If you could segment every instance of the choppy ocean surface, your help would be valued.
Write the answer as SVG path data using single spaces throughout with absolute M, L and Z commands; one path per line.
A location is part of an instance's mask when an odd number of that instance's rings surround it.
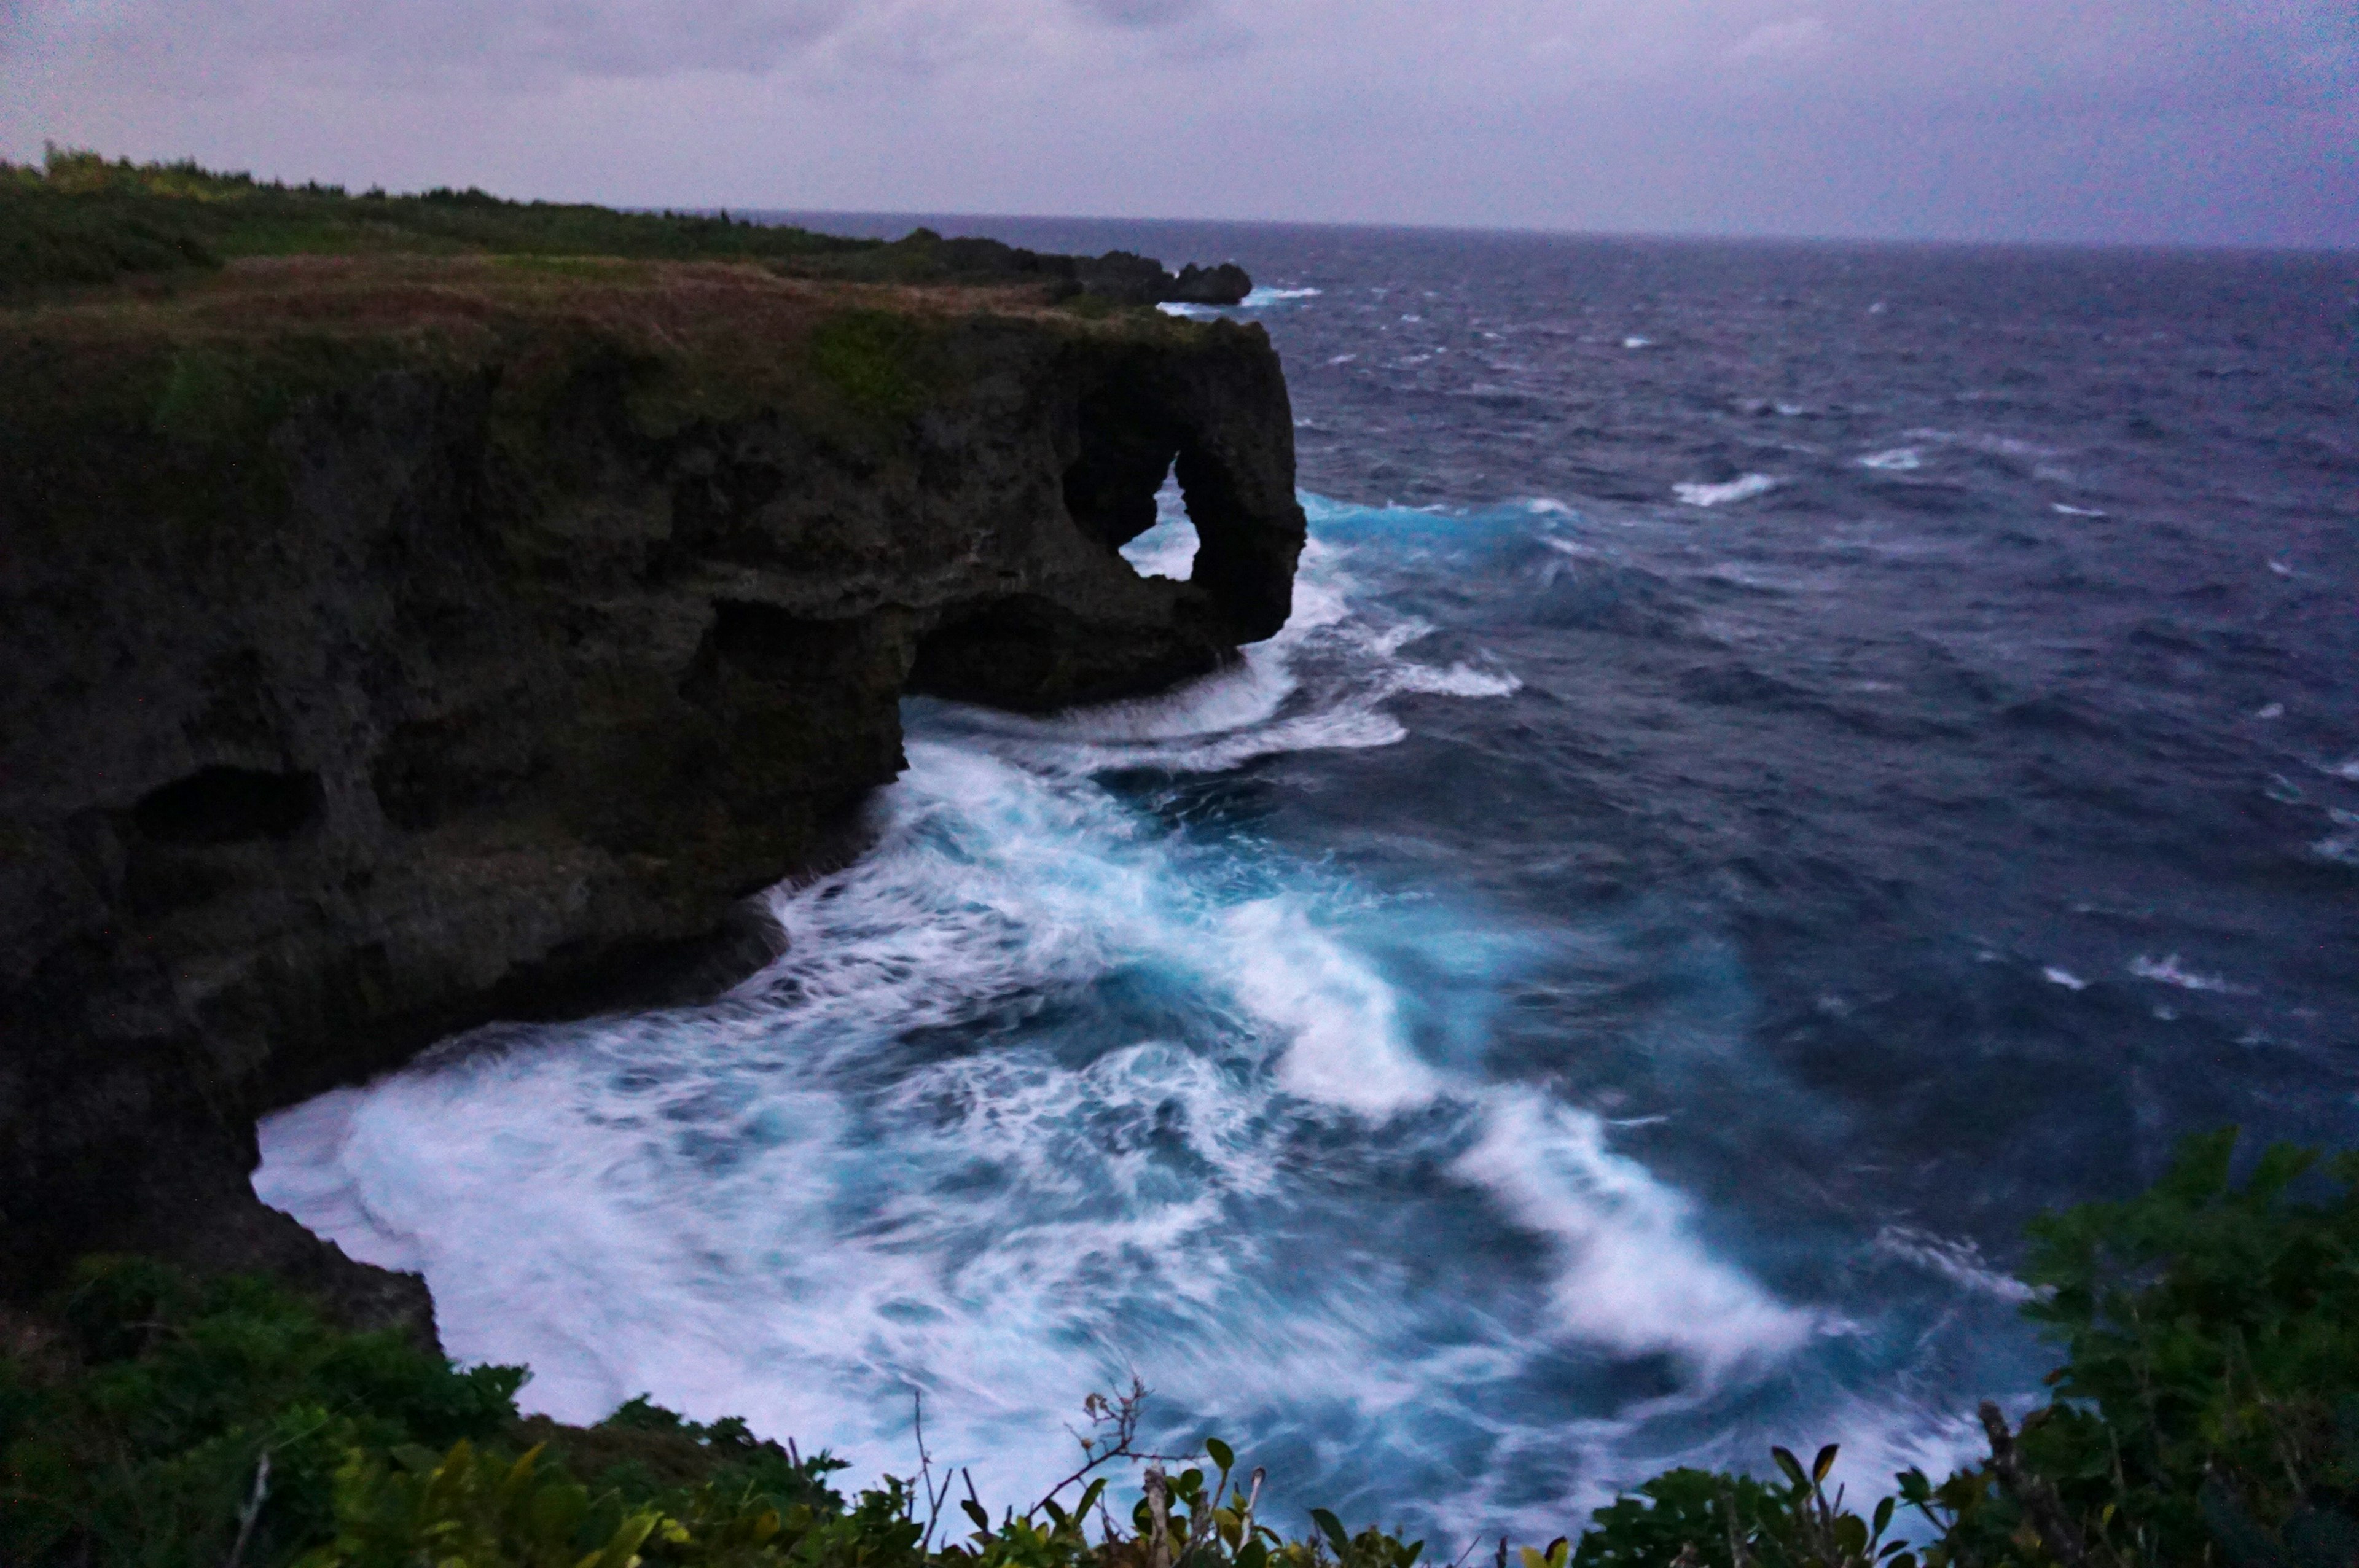
M 937 1465 L 970 1465 L 985 1497 L 1025 1501 L 1070 1467 L 1082 1396 L 1143 1378 L 1160 1439 L 1225 1435 L 1286 1499 L 1461 1538 L 1484 1523 L 1546 1539 L 1614 1488 L 1680 1460 L 1761 1466 L 1767 1444 L 1838 1442 L 1861 1479 L 1962 1449 L 1975 1398 L 2029 1399 L 2048 1365 L 2006 1274 L 2029 1215 L 2151 1180 L 2181 1133 L 2234 1121 L 2263 1136 L 2359 1142 L 2359 258 L 1653 243 L 1270 227 L 934 220 L 1038 246 L 1243 261 L 1292 385 L 1310 534 L 1293 623 L 1234 670 L 1161 698 L 1033 720 L 913 701 L 908 774 L 874 804 L 876 846 L 846 871 L 771 898 L 790 945 L 769 968 L 709 1008 L 478 1034 L 406 1073 L 269 1119 L 257 1190 L 359 1256 L 426 1271 L 454 1354 L 533 1365 L 527 1404 L 589 1420 L 633 1394 L 838 1450 L 862 1478 L 914 1468 L 913 1390 Z M 1193 542 L 1171 496 L 1166 522 L 1128 551 L 1144 570 L 1182 574 Z

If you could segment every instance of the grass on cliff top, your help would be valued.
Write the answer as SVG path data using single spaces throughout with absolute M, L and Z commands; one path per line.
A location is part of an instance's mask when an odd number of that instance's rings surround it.
M 627 212 L 587 204 L 512 201 L 473 189 L 397 195 L 313 184 L 295 186 L 203 169 L 192 163 L 137 164 L 52 146 L 39 168 L 0 163 L 0 296 L 44 288 L 201 273 L 240 257 L 405 254 L 736 261 L 760 264 L 797 276 L 886 283 L 1052 282 L 1071 273 L 1061 261 L 988 240 L 946 239 L 923 229 L 893 242 L 826 235 L 793 227 L 759 224 L 718 214 Z
M 69 463 L 79 451 L 120 474 L 143 462 L 158 475 L 165 511 L 185 511 L 173 469 L 209 450 L 239 492 L 208 512 L 251 510 L 253 486 L 267 479 L 266 426 L 301 406 L 398 368 L 457 382 L 491 376 L 501 417 L 607 386 L 624 387 L 636 431 L 657 438 L 698 421 L 777 411 L 838 446 L 883 449 L 919 410 L 1049 344 L 1038 336 L 1184 343 L 1245 329 L 1185 321 L 1077 291 L 1073 260 L 920 232 L 888 244 L 695 214 L 621 212 L 592 206 L 506 201 L 470 189 L 403 196 L 264 182 L 182 164 L 135 164 L 53 148 L 40 168 L 0 165 L 0 434 Z M 991 318 L 1029 319 L 1024 346 L 989 324 Z M 170 442 L 169 462 L 139 454 L 158 433 Z
M 957 378 L 936 347 L 959 321 L 1024 316 L 1072 334 L 1178 341 L 1213 330 L 1076 291 L 1071 260 L 919 231 L 890 244 L 696 214 L 621 212 L 588 205 L 506 201 L 472 189 L 405 196 L 262 182 L 184 163 L 139 165 L 53 148 L 39 168 L 0 163 L 0 341 L 25 419 L 0 406 L 0 426 L 85 428 L 91 398 L 114 395 L 110 366 L 131 366 L 132 402 L 170 413 L 191 402 L 171 393 L 199 384 L 222 395 L 202 424 L 227 430 L 236 410 L 274 409 L 397 365 L 464 375 L 495 365 L 510 391 L 583 356 L 625 359 L 650 429 L 762 407 L 816 404 L 815 416 L 869 426 L 901 420 Z
M 1075 341 L 1206 345 L 1236 326 L 1184 321 L 1145 308 L 1084 318 L 1052 303 L 1040 289 L 959 282 L 921 286 L 806 279 L 730 260 L 401 254 L 254 258 L 182 282 L 72 291 L 0 313 L 0 445 L 32 455 L 0 484 L 27 497 L 28 517 L 81 515 L 81 526 L 109 529 L 194 512 L 260 521 L 279 510 L 260 493 L 283 465 L 270 435 L 286 418 L 397 371 L 487 399 L 493 427 L 522 466 L 571 468 L 586 428 L 658 442 L 698 423 L 774 414 L 831 446 L 876 460 L 898 450 L 912 419 L 929 406 L 954 403 L 992 376 L 1043 366 Z
M 32 1568 L 1415 1568 L 1424 1545 L 1312 1509 L 1310 1532 L 1290 1538 L 1256 1518 L 1265 1479 L 1216 1439 L 1138 1477 L 1147 1495 L 1118 1514 L 1103 1489 L 1136 1460 L 1140 1390 L 1091 1403 L 1086 1464 L 1045 1498 L 995 1513 L 928 1460 L 847 1501 L 827 1484 L 836 1461 L 755 1437 L 739 1420 L 693 1423 L 638 1399 L 591 1429 L 517 1417 L 521 1368 L 459 1368 L 390 1335 L 341 1332 L 278 1287 L 255 1280 L 193 1281 L 149 1260 L 92 1259 L 39 1315 L 0 1319 L 0 1561 Z M 1992 1454 L 1937 1484 L 1911 1470 L 1872 1506 L 1828 1490 L 1833 1447 L 1809 1461 L 1778 1447 L 1767 1479 L 1681 1468 L 1647 1481 L 1548 1544 L 1513 1550 L 1517 1568 L 2341 1568 L 2359 1563 L 2359 1159 L 2275 1146 L 2233 1180 L 2234 1132 L 2192 1140 L 2161 1184 L 2130 1202 L 2086 1206 L 2036 1222 L 2025 1279 L 2038 1292 L 2026 1311 L 2066 1352 L 2048 1400 L 2011 1425 L 1994 1405 L 1981 1409 Z M 1512 1546 L 1503 1536 L 1480 1562 L 1506 1564 Z M 1474 1558 L 1485 1537 L 1432 1560 Z

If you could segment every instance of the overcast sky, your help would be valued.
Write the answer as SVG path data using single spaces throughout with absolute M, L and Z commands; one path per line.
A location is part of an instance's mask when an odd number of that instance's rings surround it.
M 503 193 L 649 205 L 1393 222 L 1596 231 L 2359 245 L 2359 0 L 0 0 L 0 156 L 37 157 L 44 140 L 361 186 L 480 185 Z

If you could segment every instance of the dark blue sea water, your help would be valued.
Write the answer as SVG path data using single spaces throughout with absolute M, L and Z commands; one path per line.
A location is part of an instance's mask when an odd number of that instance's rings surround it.
M 516 1032 L 269 1122 L 260 1190 L 359 1254 L 426 1270 L 455 1352 L 536 1366 L 527 1400 L 585 1419 L 637 1392 L 850 1454 L 860 1476 L 913 1467 L 912 1391 L 937 1465 L 971 1465 L 985 1495 L 1018 1500 L 1069 1467 L 1082 1397 L 1142 1377 L 1164 1440 L 1226 1435 L 1288 1499 L 1440 1531 L 1553 1535 L 1611 1488 L 1682 1459 L 1760 1466 L 1768 1444 L 1841 1441 L 1857 1478 L 1960 1450 L 1974 1399 L 2029 1400 L 2051 1358 L 2020 1323 L 2008 1268 L 2030 1215 L 2149 1181 L 2182 1133 L 2235 1121 L 2260 1136 L 2359 1142 L 2359 258 L 1690 243 L 1321 229 L 933 220 L 1038 246 L 1245 262 L 1290 379 L 1311 539 L 1292 625 L 1237 669 L 1162 699 L 1032 721 L 912 702 L 909 773 L 875 806 L 875 848 L 846 871 L 772 900 L 791 945 L 766 972 L 712 1008 Z M 1144 570 L 1182 573 L 1193 541 L 1173 514 L 1128 552 Z

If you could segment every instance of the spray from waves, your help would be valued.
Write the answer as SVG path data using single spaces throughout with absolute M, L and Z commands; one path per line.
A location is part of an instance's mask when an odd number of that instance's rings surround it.
M 1903 447 L 1881 451 L 1863 457 L 1857 460 L 1861 467 L 1882 471 L 1903 472 L 1914 471 L 1923 467 L 1923 455 L 1921 449 L 1914 447 Z
M 1166 302 L 1157 308 L 1165 313 L 1192 319 L 1206 319 L 1234 310 L 1256 310 L 1321 296 L 1323 291 L 1316 287 L 1302 287 L 1290 288 L 1257 286 L 1249 291 L 1246 297 L 1234 306 L 1221 307 L 1182 302 Z
M 1356 604 L 1351 545 L 1312 552 L 1299 624 L 1236 669 L 1164 701 L 1023 722 L 913 704 L 909 773 L 881 799 L 874 849 L 835 876 L 771 896 L 786 950 L 726 1000 L 696 1011 L 478 1033 L 401 1076 L 304 1105 L 266 1122 L 257 1191 L 361 1258 L 426 1273 L 454 1354 L 534 1366 L 529 1405 L 583 1421 L 643 1390 L 694 1415 L 746 1414 L 759 1430 L 833 1444 L 864 1476 L 908 1467 L 910 1394 L 924 1390 L 929 1442 L 995 1497 L 1031 1496 L 1069 1465 L 1064 1426 L 1086 1393 L 1145 1376 L 1171 1443 L 1215 1431 L 1251 1447 L 1296 1499 L 1433 1499 L 1432 1521 L 1560 1523 L 1562 1509 L 1726 1430 L 1707 1410 L 1848 1325 L 1779 1299 L 1707 1242 L 1690 1203 L 1612 1147 L 1608 1124 L 1538 1085 L 1486 1076 L 1479 1047 L 1523 939 L 1437 897 L 1391 898 L 1242 838 L 1172 829 L 1096 776 L 1145 760 L 1199 770 L 1349 733 L 1401 690 L 1512 690 L 1495 673 L 1404 675 L 1418 626 Z
M 1919 1266 L 1965 1289 L 2014 1304 L 2031 1301 L 2038 1292 L 2019 1280 L 1990 1267 L 1972 1242 L 1942 1237 L 1906 1225 L 1887 1225 L 1878 1231 L 1874 1245 L 1878 1252 Z
M 1674 496 L 1682 503 L 1705 508 L 1741 502 L 1756 497 L 1777 488 L 1779 481 L 1771 476 L 1756 473 L 1749 473 L 1724 482 L 1690 481 L 1678 483 L 1673 486 Z
M 908 1390 L 925 1389 L 934 1443 L 1007 1496 L 1039 1487 L 1062 1457 L 1061 1424 L 1084 1394 L 1140 1369 L 1180 1425 L 1248 1436 L 1315 1472 L 1430 1463 L 1434 1431 L 1454 1432 L 1466 1474 L 1481 1476 L 1517 1393 L 1567 1357 L 1672 1355 L 1704 1381 L 1793 1347 L 1812 1325 L 1686 1236 L 1680 1203 L 1609 1150 L 1596 1118 L 1533 1091 L 1464 1081 L 1419 1054 L 1422 1001 L 1388 978 L 1371 950 L 1412 934 L 1355 927 L 1349 900 L 1308 880 L 1239 891 L 1190 862 L 1213 851 L 1158 836 L 1104 793 L 956 746 L 918 742 L 879 846 L 857 867 L 774 901 L 789 947 L 722 1007 L 492 1036 L 433 1066 L 272 1119 L 257 1189 L 364 1258 L 427 1272 L 454 1354 L 534 1365 L 528 1401 L 566 1419 L 591 1420 L 642 1389 L 697 1414 L 747 1413 L 762 1430 L 824 1435 L 871 1472 L 905 1462 Z M 1471 1228 L 1543 1243 L 1485 1277 L 1430 1295 L 1414 1280 Z
M 2249 989 L 2235 984 L 2221 977 L 2202 974 L 2184 968 L 2177 953 L 2172 953 L 2158 961 L 2142 954 L 2132 958 L 2126 967 L 2129 973 L 2136 978 L 2173 986 L 2189 990 L 2234 994 L 2248 992 Z
M 1353 571 L 1353 549 L 1319 535 L 1318 524 L 1365 510 L 1305 496 L 1315 529 L 1298 567 L 1292 617 L 1276 637 L 1246 647 L 1238 665 L 1154 697 L 1110 703 L 1045 718 L 929 707 L 924 712 L 935 725 L 1027 765 L 1078 775 L 1118 768 L 1148 767 L 1199 773 L 1223 773 L 1260 757 L 1316 749 L 1362 749 L 1395 744 L 1408 732 L 1386 704 L 1404 694 L 1477 698 L 1512 696 L 1522 685 L 1509 671 L 1456 663 L 1434 665 L 1411 657 L 1412 647 L 1433 631 L 1429 622 L 1368 603 Z M 1142 575 L 1185 579 L 1197 545 L 1176 483 L 1167 483 L 1158 498 L 1159 522 L 1124 548 L 1125 556 Z
M 1637 1164 L 1609 1152 L 1600 1119 L 1528 1093 L 1508 1092 L 1493 1102 L 1478 1140 L 1452 1169 L 1485 1187 L 1527 1227 L 1551 1239 L 1559 1257 L 1550 1302 L 1559 1323 L 1572 1337 L 1635 1355 L 1667 1349 L 1695 1358 L 1716 1374 L 1747 1360 L 1793 1350 L 1819 1325 L 1807 1314 L 1771 1301 L 1748 1281 L 1708 1256 L 1686 1235 L 1687 1204 L 1654 1181 Z

